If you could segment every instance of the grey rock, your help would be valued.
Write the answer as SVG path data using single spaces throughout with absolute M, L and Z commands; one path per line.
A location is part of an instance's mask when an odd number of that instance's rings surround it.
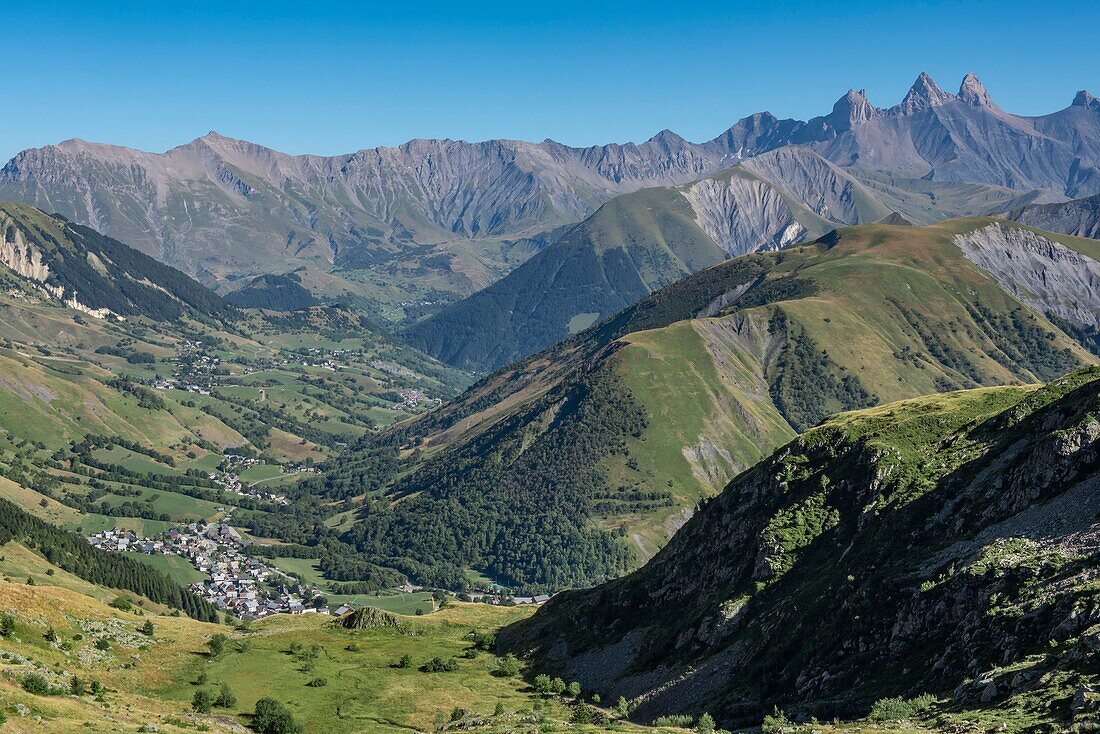
M 160 154 L 75 140 L 19 153 L 0 170 L 0 198 L 14 198 L 59 213 L 138 248 L 225 290 L 230 277 L 289 271 L 302 265 L 325 271 L 359 268 L 371 275 L 384 268 L 462 295 L 485 287 L 613 197 L 648 187 L 687 184 L 756 156 L 791 145 L 809 146 L 832 165 L 933 182 L 990 184 L 1021 192 L 1048 190 L 1074 197 L 1100 193 L 1100 105 L 1085 91 L 1066 109 L 1039 117 L 1016 116 L 999 109 L 976 76 L 967 74 L 957 96 L 946 92 L 923 73 L 901 103 L 886 110 L 873 106 L 862 91 L 849 90 L 826 115 L 803 122 L 760 113 L 744 118 L 710 141 L 695 144 L 665 130 L 645 142 L 575 148 L 555 142 L 414 140 L 398 147 L 366 149 L 338 156 L 291 155 L 212 133 Z M 781 242 L 790 234 L 752 222 L 733 226 Z M 820 202 L 792 197 L 794 209 L 804 205 L 817 214 Z

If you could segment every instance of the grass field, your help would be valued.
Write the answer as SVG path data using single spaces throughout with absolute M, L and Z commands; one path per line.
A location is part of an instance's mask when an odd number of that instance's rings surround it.
M 139 536 L 147 537 L 165 532 L 171 524 L 165 521 L 137 518 L 115 517 L 91 513 L 80 516 L 74 520 L 63 524 L 67 529 L 78 530 L 83 534 L 92 534 L 105 530 L 116 528 L 135 531 Z
M 212 502 L 165 490 L 142 487 L 132 487 L 141 493 L 139 497 L 108 494 L 102 499 L 113 507 L 135 500 L 141 501 L 157 513 L 165 513 L 176 521 L 188 521 L 198 519 L 211 520 L 219 516 L 218 507 L 223 506 Z
M 204 581 L 209 577 L 195 568 L 185 558 L 175 555 L 170 555 L 135 553 L 129 553 L 129 557 L 162 571 L 178 583 L 182 585 L 187 585 Z
M 19 733 L 135 732 L 153 730 L 169 734 L 199 731 L 244 734 L 253 705 L 260 697 L 272 697 L 286 705 L 306 732 L 331 734 L 469 731 L 485 734 L 524 734 L 620 732 L 627 734 L 686 734 L 687 729 L 619 721 L 600 725 L 570 724 L 571 701 L 536 696 L 525 678 L 494 676 L 498 661 L 491 653 L 472 651 L 471 631 L 491 632 L 531 614 L 532 608 L 507 608 L 455 603 L 432 615 L 400 618 L 400 627 L 349 631 L 335 625 L 332 617 L 313 615 L 269 617 L 242 631 L 162 614 L 147 604 L 128 613 L 105 606 L 115 595 L 56 570 L 52 576 L 44 559 L 12 543 L 0 549 L 4 556 L 0 571 L 35 576 L 35 586 L 26 585 L 24 577 L 0 581 L 0 606 L 16 616 L 14 635 L 0 641 L 8 676 L 0 677 L 0 710 L 9 718 L 2 731 Z M 52 685 L 68 687 L 73 675 L 107 686 L 100 701 L 89 695 L 32 695 L 17 684 L 28 671 L 43 675 Z M 216 693 L 224 683 L 236 697 L 235 705 L 205 714 L 191 712 L 191 701 L 200 688 Z M 928 730 L 902 723 L 883 729 L 858 723 L 840 726 L 814 725 L 815 732 L 922 734 Z M 424 673 L 419 668 L 434 657 L 457 660 L 457 671 Z M 229 636 L 224 654 L 212 659 L 205 643 L 217 632 Z M 105 651 L 94 651 L 93 640 L 108 634 L 111 643 Z M 151 638 L 138 631 L 147 620 L 154 626 Z M 394 666 L 406 654 L 413 660 L 408 668 Z M 464 712 L 458 723 L 448 724 L 457 708 Z M 45 638 L 50 628 L 58 638 L 55 645 Z
M 314 559 L 286 557 L 277 557 L 271 560 L 274 565 L 285 572 L 298 574 L 306 583 L 315 585 L 324 590 L 331 609 L 343 604 L 355 607 L 368 606 L 394 613 L 408 615 L 415 615 L 418 609 L 425 613 L 433 611 L 432 595 L 426 592 L 406 593 L 359 594 L 351 595 L 328 593 L 330 583 L 317 569 L 318 560 Z
M 245 484 L 250 484 L 261 481 L 267 483 L 282 475 L 282 470 L 280 466 L 272 464 L 256 464 L 248 467 L 240 473 L 240 479 Z

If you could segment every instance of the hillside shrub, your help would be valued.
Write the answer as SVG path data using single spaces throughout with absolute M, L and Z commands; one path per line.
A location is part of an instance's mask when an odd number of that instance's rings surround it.
M 256 702 L 251 724 L 253 730 L 260 734 L 302 734 L 303 730 L 300 724 L 296 722 L 290 712 L 281 702 L 269 697 L 265 697 Z
M 878 722 L 897 721 L 909 719 L 931 707 L 936 699 L 930 694 L 924 694 L 907 700 L 901 697 L 884 698 L 877 701 L 873 704 L 870 715 L 871 719 Z

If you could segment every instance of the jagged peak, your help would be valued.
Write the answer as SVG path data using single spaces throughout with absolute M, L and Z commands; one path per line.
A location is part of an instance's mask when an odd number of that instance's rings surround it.
M 1100 109 L 1100 99 L 1096 98 L 1086 90 L 1079 90 L 1076 95 L 1072 103 L 1072 106 Z
M 834 105 L 831 113 L 827 118 L 831 126 L 838 130 L 847 130 L 853 125 L 871 120 L 877 115 L 878 111 L 867 99 L 863 90 L 849 89 Z
M 944 90 L 925 72 L 921 72 L 901 103 L 891 110 L 902 114 L 908 114 L 919 110 L 941 105 L 952 100 L 954 96 Z
M 680 144 L 688 142 L 683 137 L 666 128 L 662 130 L 650 138 L 647 142 L 666 144 Z
M 992 107 L 994 104 L 988 92 L 976 74 L 971 72 L 966 74 L 962 81 L 959 93 L 958 98 L 963 101 L 974 106 L 979 106 Z

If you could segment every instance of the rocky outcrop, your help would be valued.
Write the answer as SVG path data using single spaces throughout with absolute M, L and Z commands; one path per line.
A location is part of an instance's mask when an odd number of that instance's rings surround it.
M 41 252 L 27 242 L 21 229 L 10 215 L 4 212 L 0 212 L 0 230 L 3 234 L 3 238 L 0 242 L 0 261 L 19 276 L 44 284 L 49 275 L 49 267 L 43 262 Z
M 401 629 L 401 624 L 397 617 L 389 613 L 370 607 L 363 607 L 359 609 L 349 612 L 334 623 L 345 629 L 352 630 L 375 629 Z
M 804 239 L 809 232 L 796 218 L 790 205 L 778 190 L 763 180 L 733 175 L 728 177 L 705 179 L 682 190 L 696 214 L 696 222 L 730 257 L 762 249 L 781 248 Z
M 1100 239 L 1100 194 L 1063 203 L 1041 204 L 1020 209 L 1009 214 L 1008 218 L 1016 222 L 1048 231 L 1095 239 Z
M 991 275 L 1003 289 L 1041 313 L 1050 313 L 1075 325 L 1100 327 L 1100 262 L 1030 230 L 996 223 L 981 229 L 955 236 L 954 241 L 970 261 Z

